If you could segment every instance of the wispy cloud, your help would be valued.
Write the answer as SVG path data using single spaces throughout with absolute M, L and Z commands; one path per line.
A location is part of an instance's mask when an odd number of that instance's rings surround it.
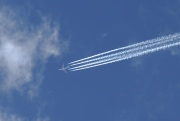
M 175 48 L 170 49 L 171 53 L 173 56 L 177 56 L 178 55 L 179 57 L 180 53 L 180 48 L 177 47 Z
M 9 112 L 0 110 L 0 121 L 29 121 L 27 118 L 20 116 L 16 114 L 10 113 Z M 34 121 L 50 121 L 50 118 L 48 117 L 41 117 L 39 116 L 31 120 Z
M 23 119 L 19 117 L 16 117 L 18 116 L 11 114 L 12 115 L 8 115 L 7 113 L 4 113 L 0 112 L 0 121 L 23 121 Z
M 41 69 L 47 61 L 49 57 L 54 56 L 59 56 L 62 52 L 61 47 L 64 46 L 60 44 L 59 35 L 59 27 L 46 18 L 41 16 L 42 23 L 39 25 L 31 25 L 23 20 L 20 15 L 19 15 L 9 8 L 3 6 L 0 10 L 0 73 L 1 77 L 0 86 L 0 90 L 4 92 L 10 92 L 14 90 L 22 92 L 26 91 L 30 96 L 34 96 L 36 94 L 43 77 L 41 74 Z

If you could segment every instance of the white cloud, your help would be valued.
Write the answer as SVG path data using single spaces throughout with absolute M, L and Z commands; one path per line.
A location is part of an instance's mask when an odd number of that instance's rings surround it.
M 0 121 L 23 121 L 23 119 L 22 118 L 12 114 L 8 114 L 4 112 L 0 112 Z
M 0 121 L 30 121 L 28 119 L 20 116 L 16 114 L 14 114 L 0 110 Z M 39 117 L 41 116 L 38 117 L 34 119 L 31 120 L 35 121 L 50 121 L 50 118 L 46 117 Z
M 131 65 L 136 68 L 139 68 L 143 66 L 143 59 L 141 58 L 133 58 L 132 60 L 132 64 Z
M 172 55 L 175 56 L 180 55 L 180 48 L 176 47 L 170 49 Z
M 108 36 L 108 33 L 104 33 L 102 34 L 101 35 L 102 40 L 103 39 Z
M 59 27 L 55 24 L 53 25 L 51 21 L 42 16 L 42 21 L 41 25 L 35 26 L 31 25 L 27 23 L 16 13 L 12 10 L 4 7 L 0 9 L 0 72 L 2 77 L 0 79 L 0 90 L 4 92 L 10 92 L 14 90 L 18 90 L 18 91 L 22 92 L 26 91 L 30 96 L 34 96 L 36 94 L 43 77 L 41 74 L 41 69 L 38 68 L 43 66 L 50 56 L 56 56 L 61 55 L 62 51 L 60 47 L 62 47 L 59 40 Z M 35 73 L 36 71 L 39 75 Z M 41 78 L 37 78 L 37 76 L 40 77 Z

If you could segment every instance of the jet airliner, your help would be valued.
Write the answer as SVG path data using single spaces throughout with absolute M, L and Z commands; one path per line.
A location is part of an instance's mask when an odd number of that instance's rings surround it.
M 68 72 L 66 71 L 69 67 L 70 66 L 64 67 L 64 63 L 61 68 L 60 67 L 59 71 L 64 71 L 66 73 Z

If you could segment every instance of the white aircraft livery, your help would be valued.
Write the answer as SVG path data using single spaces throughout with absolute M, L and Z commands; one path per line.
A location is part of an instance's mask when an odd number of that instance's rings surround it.
M 70 66 L 64 67 L 64 63 L 61 68 L 60 67 L 59 71 L 65 71 L 63 72 L 67 73 L 66 69 L 67 71 L 69 67 Z

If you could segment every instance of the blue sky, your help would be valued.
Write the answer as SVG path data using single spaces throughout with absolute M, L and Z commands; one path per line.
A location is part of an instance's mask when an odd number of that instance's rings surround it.
M 124 0 L 92 0 L 90 1 L 80 0 L 2 0 L 0 2 L 0 121 L 146 121 L 167 121 L 172 120 L 176 121 L 180 120 L 180 106 L 179 104 L 180 98 L 179 94 L 180 90 L 179 74 L 180 62 L 180 48 L 176 47 L 123 61 L 102 66 L 74 72 L 65 73 L 58 71 L 62 64 L 66 64 L 72 61 L 113 49 L 154 38 L 180 32 L 180 0 L 153 0 L 149 1 L 143 0 L 136 1 Z

